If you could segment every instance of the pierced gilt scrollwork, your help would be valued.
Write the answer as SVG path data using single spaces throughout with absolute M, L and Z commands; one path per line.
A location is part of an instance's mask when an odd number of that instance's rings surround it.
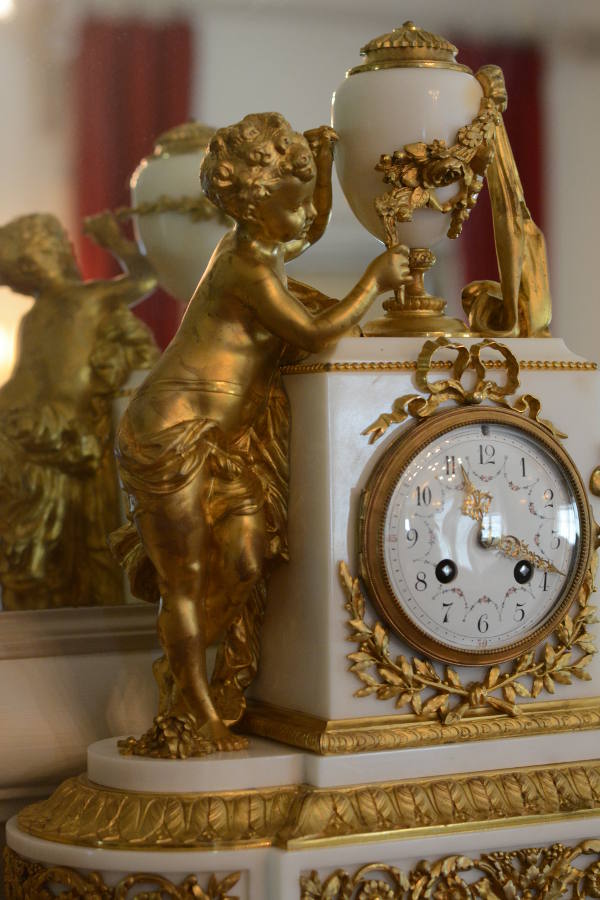
M 348 613 L 349 640 L 357 644 L 359 648 L 348 655 L 351 670 L 363 684 L 355 693 L 355 697 L 374 696 L 381 701 L 393 701 L 397 709 L 407 708 L 420 718 L 438 718 L 446 725 L 455 724 L 471 711 L 483 708 L 496 713 L 518 716 L 522 711 L 517 698 L 538 698 L 543 692 L 554 693 L 556 684 L 571 684 L 573 679 L 591 680 L 587 669 L 596 650 L 593 637 L 587 626 L 598 621 L 595 607 L 587 602 L 594 586 L 591 567 L 587 572 L 577 598 L 577 612 L 573 615 L 567 614 L 554 631 L 549 641 L 515 658 L 504 671 L 498 666 L 487 667 L 484 679 L 465 682 L 454 668 L 447 665 L 441 673 L 429 659 L 408 658 L 402 654 L 393 657 L 390 647 L 388 630 L 379 622 L 367 622 L 365 600 L 359 579 L 352 577 L 345 563 L 340 564 L 340 576 L 346 598 L 345 607 Z
M 316 871 L 300 877 L 301 900 L 411 900 L 453 898 L 457 900 L 496 900 L 521 897 L 571 898 L 575 900 L 600 897 L 600 840 L 587 840 L 573 847 L 557 843 L 545 848 L 529 848 L 506 852 L 498 851 L 473 859 L 463 856 L 448 856 L 434 862 L 422 861 L 407 873 L 394 866 L 376 863 L 363 866 L 352 873 L 339 869 L 323 879 Z M 585 859 L 576 866 L 579 858 L 593 856 L 592 860 Z
M 526 393 L 509 401 L 519 388 L 519 362 L 506 346 L 493 340 L 485 340 L 470 347 L 440 337 L 425 342 L 418 356 L 415 379 L 418 389 L 427 396 L 416 394 L 403 395 L 393 402 L 391 412 L 382 414 L 361 433 L 369 435 L 370 443 L 377 441 L 391 425 L 402 423 L 410 416 L 420 422 L 436 412 L 440 405 L 448 401 L 465 406 L 478 404 L 487 401 L 519 413 L 536 422 L 556 438 L 566 438 L 565 434 L 561 432 L 549 421 L 540 418 L 541 404 L 540 399 Z M 436 380 L 430 377 L 438 367 L 434 358 L 438 351 L 451 352 L 455 354 L 450 377 Z M 499 354 L 506 374 L 503 383 L 488 377 L 489 360 L 482 358 L 483 354 L 491 352 Z M 474 379 L 474 384 L 467 386 L 462 381 L 464 374 Z
M 212 874 L 205 888 L 201 887 L 196 876 L 191 875 L 178 885 L 162 876 L 147 873 L 131 874 L 122 879 L 114 886 L 108 886 L 97 871 L 84 874 L 66 866 L 48 866 L 23 858 L 6 846 L 4 853 L 6 900 L 47 900 L 58 895 L 69 900 L 84 898 L 91 900 L 127 900 L 134 896 L 158 900 L 240 900 L 228 892 L 240 881 L 239 871 L 220 878 Z M 144 894 L 129 892 L 138 885 L 144 885 Z

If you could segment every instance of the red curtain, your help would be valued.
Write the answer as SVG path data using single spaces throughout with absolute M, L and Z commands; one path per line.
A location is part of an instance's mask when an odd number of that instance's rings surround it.
M 524 190 L 527 204 L 537 225 L 544 231 L 544 122 L 542 98 L 543 78 L 544 74 L 542 57 L 538 47 L 530 45 L 509 46 L 501 45 L 488 45 L 468 46 L 459 38 L 453 41 L 460 49 L 458 60 L 471 68 L 474 73 L 484 64 L 497 64 L 503 69 L 508 95 L 508 107 L 503 116 Z M 476 279 L 497 279 L 497 263 L 493 237 L 491 211 L 487 187 L 484 188 L 459 240 L 465 284 Z
M 76 117 L 76 171 L 78 220 L 100 210 L 129 204 L 129 177 L 143 156 L 151 152 L 155 139 L 159 134 L 189 118 L 192 65 L 192 36 L 188 24 L 180 21 L 155 24 L 136 20 L 108 20 L 93 18 L 83 24 L 80 37 L 80 48 L 75 69 Z M 182 315 L 181 304 L 163 291 L 158 291 L 135 308 L 135 312 L 152 328 L 160 346 L 164 347 L 175 331 Z M 118 266 L 105 252 L 83 236 L 77 249 L 85 278 L 109 277 L 118 271 Z

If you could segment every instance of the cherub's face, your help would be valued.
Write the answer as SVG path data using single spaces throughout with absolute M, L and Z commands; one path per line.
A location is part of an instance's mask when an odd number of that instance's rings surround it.
M 22 293 L 36 293 L 51 285 L 59 283 L 67 279 L 79 278 L 71 246 L 66 238 L 55 234 L 50 230 L 39 229 L 31 233 L 24 229 L 13 228 L 9 225 L 2 229 L 0 236 L 0 283 L 5 284 Z
M 257 203 L 253 221 L 255 230 L 261 238 L 280 243 L 286 243 L 306 236 L 317 213 L 313 200 L 315 181 L 314 176 L 306 183 L 291 175 L 285 175 L 267 197 Z

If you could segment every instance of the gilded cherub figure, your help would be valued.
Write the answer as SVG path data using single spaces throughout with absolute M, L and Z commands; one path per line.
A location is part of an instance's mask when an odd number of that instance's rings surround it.
M 356 325 L 380 292 L 397 287 L 408 276 L 406 248 L 389 249 L 373 262 L 347 297 L 338 303 L 286 278 L 284 263 L 302 253 L 324 233 L 330 211 L 333 131 L 325 127 L 300 135 L 278 113 L 254 114 L 215 133 L 201 168 L 202 187 L 209 199 L 235 221 L 235 228 L 220 241 L 188 306 L 178 332 L 131 401 L 117 435 L 117 460 L 137 531 L 124 529 L 115 544 L 129 571 L 133 592 L 149 600 L 160 601 L 158 628 L 166 659 L 159 664 L 163 679 L 161 714 L 143 738 L 122 742 L 123 752 L 163 756 L 198 755 L 218 749 L 234 750 L 246 746 L 246 740 L 228 729 L 244 711 L 243 691 L 256 671 L 258 635 L 266 571 L 276 558 L 287 556 L 286 534 L 289 412 L 279 373 L 280 362 L 293 351 L 316 352 Z M 206 660 L 207 647 L 222 640 L 210 688 Z
M 128 272 L 112 280 L 83 282 L 67 233 L 54 215 L 34 214 L 17 218 L 0 228 L 0 282 L 36 300 L 20 324 L 18 357 L 10 378 L 0 389 L 0 577 L 2 609 L 14 610 L 87 605 L 112 605 L 124 602 L 123 579 L 107 545 L 107 534 L 119 524 L 119 491 L 112 449 L 114 435 L 112 404 L 117 392 L 133 369 L 149 367 L 158 355 L 151 333 L 128 308 L 154 288 L 156 280 L 147 262 L 124 236 L 110 213 L 90 219 L 86 228 L 96 241 L 119 257 Z

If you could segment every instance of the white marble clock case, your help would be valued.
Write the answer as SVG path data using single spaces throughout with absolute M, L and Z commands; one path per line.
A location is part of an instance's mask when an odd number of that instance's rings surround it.
M 310 358 L 308 364 L 332 364 L 330 370 L 306 370 L 284 377 L 292 408 L 291 469 L 289 513 L 290 563 L 280 566 L 271 578 L 268 609 L 263 632 L 260 674 L 249 692 L 255 702 L 327 721 L 344 721 L 349 726 L 363 718 L 397 716 L 393 701 L 380 701 L 373 696 L 355 698 L 360 682 L 348 668 L 347 654 L 357 648 L 348 642 L 347 614 L 339 573 L 339 562 L 346 561 L 353 575 L 357 575 L 358 510 L 361 492 L 377 461 L 402 430 L 411 428 L 411 420 L 392 428 L 374 445 L 361 433 L 380 413 L 389 411 L 395 398 L 417 392 L 414 370 L 342 369 L 339 364 L 416 361 L 424 338 L 343 338 L 332 351 Z M 568 436 L 562 443 L 574 461 L 586 486 L 593 470 L 600 462 L 600 421 L 595 413 L 600 407 L 600 373 L 592 368 L 522 368 L 517 395 L 527 391 L 542 401 L 542 415 Z M 559 339 L 509 339 L 502 341 L 519 360 L 582 363 Z M 536 701 L 587 701 L 600 696 L 600 654 L 590 665 L 591 680 L 558 686 L 555 696 L 545 694 Z M 391 635 L 391 653 L 414 656 L 416 652 Z M 480 670 L 458 667 L 462 678 L 471 681 Z M 600 519 L 600 500 L 588 494 L 594 517 Z M 381 619 L 368 601 L 368 620 Z M 434 359 L 454 358 L 439 351 Z M 462 341 L 468 345 L 477 342 L 473 338 Z

